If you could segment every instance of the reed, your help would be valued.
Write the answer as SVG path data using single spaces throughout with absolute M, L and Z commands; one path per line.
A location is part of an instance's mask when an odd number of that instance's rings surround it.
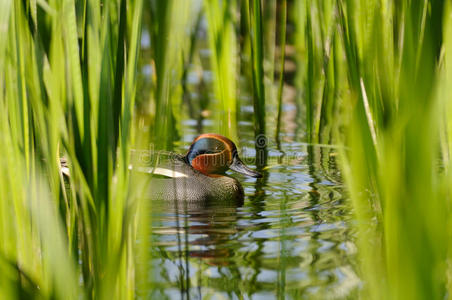
M 3 275 L 2 294 L 15 298 L 30 296 L 46 298 L 114 297 L 128 298 L 135 287 L 130 275 L 133 270 L 131 244 L 133 231 L 128 193 L 129 183 L 127 168 L 131 136 L 131 121 L 135 92 L 135 76 L 140 37 L 142 1 L 104 3 L 102 9 L 99 1 L 77 2 L 68 0 L 43 2 L 27 1 L 5 2 L 1 17 L 2 30 L 1 71 L 2 141 L 2 170 L 1 185 L 6 187 L 1 193 L 2 217 L 1 238 L 9 242 L 0 249 L 1 263 L 9 270 Z M 62 156 L 67 160 L 71 175 L 66 182 L 58 167 Z
M 252 72 L 253 94 L 253 99 L 255 122 L 255 136 L 265 134 L 265 98 L 264 75 L 263 62 L 264 64 L 263 33 L 262 8 L 261 0 L 254 0 L 248 8 L 249 14 L 249 25 L 251 42 Z
M 205 14 L 208 22 L 209 49 L 211 50 L 210 60 L 211 64 L 211 68 L 214 74 L 214 92 L 219 104 L 214 111 L 218 115 L 219 132 L 232 138 L 237 141 L 237 85 L 236 81 L 237 67 L 237 59 L 238 51 L 234 27 L 236 23 L 235 17 L 237 5 L 235 1 L 227 1 L 221 2 L 214 0 L 205 0 L 204 5 Z
M 286 41 L 287 13 L 287 3 L 285 0 L 281 2 L 280 25 L 280 47 L 281 51 L 280 60 L 280 74 L 278 82 L 277 105 L 277 114 L 276 125 L 275 138 L 278 142 L 281 129 L 282 104 L 283 93 L 284 79 L 285 54 Z
M 181 84 L 184 68 L 184 63 L 183 58 L 189 55 L 183 50 L 188 48 L 188 37 L 185 33 L 185 29 L 188 24 L 188 20 L 190 9 L 188 2 L 180 3 L 173 1 L 152 1 L 148 4 L 149 18 L 149 30 L 151 34 L 151 40 L 156 44 L 152 49 L 152 65 L 155 66 L 155 91 L 151 90 L 151 96 L 149 100 L 149 105 L 155 105 L 154 124 L 154 130 L 151 135 L 151 139 L 156 146 L 161 149 L 172 149 L 173 141 L 179 136 L 180 127 L 176 121 L 180 119 L 179 115 L 183 90 Z
M 334 53 L 343 49 L 338 47 L 338 35 L 337 28 L 338 24 L 336 7 L 334 1 L 295 1 L 292 19 L 295 25 L 294 44 L 297 49 L 297 76 L 295 86 L 299 89 L 297 99 L 300 106 L 304 107 L 304 119 L 307 141 L 314 143 L 338 143 L 332 130 L 340 125 L 336 117 L 337 113 L 336 106 L 339 87 L 343 87 L 343 79 L 337 78 L 340 65 L 344 63 L 341 57 L 341 53 Z
M 435 97 L 442 44 L 443 18 L 443 2 L 429 1 L 422 3 L 410 2 L 400 7 L 390 7 L 389 3 L 377 1 L 359 5 L 355 1 L 338 2 L 338 9 L 350 91 L 347 102 L 350 108 L 350 120 L 344 142 L 350 146 L 350 153 L 343 153 L 343 167 L 358 220 L 360 253 L 363 263 L 363 274 L 366 280 L 366 295 L 374 299 L 410 299 L 443 298 L 446 293 L 446 248 L 447 232 L 440 228 L 445 228 L 449 217 L 448 203 L 443 184 L 446 179 L 438 167 L 440 148 L 439 138 L 442 119 L 437 117 L 441 101 Z
M 348 147 L 341 150 L 342 166 L 357 220 L 359 253 L 365 285 L 362 294 L 364 298 L 383 299 L 403 299 L 442 298 L 447 294 L 445 280 L 447 256 L 447 233 L 444 229 L 449 220 L 447 183 L 450 179 L 440 168 L 448 169 L 449 146 L 447 146 L 447 114 L 439 114 L 450 97 L 450 89 L 446 88 L 448 36 L 443 40 L 443 32 L 448 32 L 450 24 L 444 21 L 450 19 L 450 7 L 439 1 L 393 3 L 389 1 L 320 1 L 296 2 L 297 44 L 300 50 L 299 62 L 301 66 L 298 86 L 305 98 L 307 139 L 316 142 L 315 137 L 334 124 L 333 139 Z M 322 60 L 316 59 L 316 52 L 324 55 Z M 441 159 L 447 163 L 437 166 Z

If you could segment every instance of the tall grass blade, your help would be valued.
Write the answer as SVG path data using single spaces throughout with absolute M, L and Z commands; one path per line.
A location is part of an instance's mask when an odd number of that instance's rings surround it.
M 155 101 L 156 107 L 155 114 L 159 119 L 155 124 L 155 130 L 154 134 L 156 145 L 162 149 L 172 149 L 172 139 L 178 135 L 176 126 L 175 125 L 176 113 L 178 113 L 181 100 L 182 89 L 180 80 L 183 74 L 183 51 L 186 40 L 183 30 L 187 24 L 188 11 L 187 7 L 188 3 L 179 4 L 174 1 L 156 1 L 150 4 L 152 8 L 151 23 L 151 31 L 155 46 L 153 50 L 156 75 L 156 88 Z
M 435 81 L 441 45 L 441 34 L 443 26 L 442 19 L 443 4 L 438 1 L 410 2 L 401 12 L 403 42 L 396 41 L 394 54 L 400 53 L 400 74 L 395 67 L 390 74 L 394 81 L 379 80 L 387 76 L 388 69 L 383 70 L 375 66 L 388 62 L 387 52 L 381 50 L 369 56 L 365 45 L 375 43 L 371 38 L 381 39 L 399 31 L 397 27 L 380 26 L 386 22 L 384 7 L 375 2 L 373 8 L 367 7 L 371 17 L 369 18 L 354 1 L 338 1 L 338 5 L 350 87 L 352 91 L 349 103 L 353 109 L 347 136 L 351 154 L 344 153 L 346 176 L 359 223 L 359 242 L 364 274 L 368 284 L 367 295 L 374 299 L 408 299 L 442 298 L 445 294 L 445 283 L 444 279 L 446 255 L 446 233 L 440 229 L 446 227 L 446 204 L 440 183 L 442 176 L 437 167 L 439 147 L 439 133 L 440 123 L 436 117 L 439 103 L 434 99 Z M 367 35 L 366 30 L 370 27 L 374 35 Z M 395 97 L 387 99 L 392 90 Z
M 228 1 L 204 0 L 204 7 L 205 13 L 208 23 L 209 45 L 211 52 L 210 58 L 213 74 L 214 72 L 214 90 L 216 97 L 220 103 L 217 113 L 220 114 L 219 122 L 220 128 L 219 132 L 237 141 L 237 120 L 237 92 L 236 83 L 237 63 L 236 59 L 237 55 L 237 46 L 234 28 L 235 23 L 234 14 L 236 4 L 235 1 Z
M 251 34 L 250 33 L 251 42 L 252 64 L 253 97 L 253 101 L 255 112 L 255 135 L 265 134 L 265 93 L 264 82 L 263 59 L 263 43 L 262 20 L 262 5 L 260 0 L 253 0 L 250 9 L 249 7 L 250 19 L 249 17 Z
M 249 16 L 250 42 L 251 47 L 252 67 L 253 98 L 254 114 L 254 127 L 256 142 L 256 165 L 259 167 L 263 167 L 266 163 L 267 157 L 266 140 L 265 136 L 266 130 L 265 114 L 266 108 L 265 109 L 266 102 L 264 80 L 264 70 L 263 66 L 264 62 L 264 54 L 262 8 L 262 4 L 260 0 L 253 0 L 252 5 L 248 8 Z
M 286 41 L 287 5 L 287 1 L 283 0 L 280 8 L 281 12 L 280 19 L 280 47 L 281 51 L 280 62 L 280 76 L 278 82 L 278 87 L 277 102 L 278 100 L 277 111 L 276 129 L 275 136 L 277 141 L 279 138 L 281 127 L 282 105 L 284 78 L 285 55 Z

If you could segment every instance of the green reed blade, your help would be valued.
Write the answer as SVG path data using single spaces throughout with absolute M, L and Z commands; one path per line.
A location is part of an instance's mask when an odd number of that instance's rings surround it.
M 120 117 L 122 105 L 122 95 L 123 77 L 125 64 L 124 60 L 125 36 L 125 32 L 127 21 L 126 0 L 121 0 L 119 7 L 120 12 L 119 19 L 119 30 L 118 34 L 116 51 L 115 55 L 116 59 L 116 65 L 114 81 L 114 89 L 113 112 L 114 134 L 113 132 L 114 145 L 116 145 L 119 133 L 119 129 Z
M 250 29 L 252 65 L 253 96 L 253 102 L 255 113 L 254 115 L 255 119 L 255 135 L 265 134 L 265 95 L 264 80 L 263 61 L 264 57 L 263 42 L 263 35 L 262 7 L 261 0 L 253 0 L 249 9 L 249 13 Z
M 204 8 L 208 23 L 209 42 L 209 46 L 211 50 L 211 62 L 212 70 L 215 74 L 214 89 L 216 97 L 220 104 L 217 108 L 219 124 L 219 132 L 237 141 L 236 117 L 237 113 L 237 92 L 236 83 L 237 63 L 236 59 L 237 55 L 236 38 L 234 30 L 234 12 L 236 4 L 235 1 L 230 1 L 220 2 L 213 0 L 206 0 L 204 3 Z
M 64 26 L 66 35 L 65 34 L 66 40 L 65 38 L 68 53 L 67 54 L 69 59 L 68 62 L 70 65 L 71 78 L 73 87 L 72 91 L 74 99 L 73 100 L 76 113 L 78 128 L 82 141 L 84 137 L 84 105 L 81 71 L 79 61 L 79 54 L 78 37 L 75 10 L 75 6 L 72 0 L 64 0 L 62 4 Z
M 133 285 L 128 274 L 132 273 L 131 253 L 125 245 L 132 242 L 128 235 L 132 221 L 123 217 L 128 197 L 127 176 L 118 174 L 113 180 L 113 169 L 117 146 L 113 141 L 113 133 L 110 129 L 120 122 L 125 132 L 121 135 L 122 147 L 128 148 L 131 139 L 129 133 L 135 89 L 133 84 L 136 68 L 142 1 L 126 4 L 134 13 L 130 35 L 117 32 L 128 30 L 125 19 L 121 31 L 115 22 L 116 12 L 122 9 L 124 19 L 127 10 L 124 4 L 120 7 L 112 3 L 105 4 L 101 11 L 99 2 L 92 1 L 81 3 L 68 0 L 62 3 L 58 1 L 17 3 L 1 16 L 2 29 L 7 30 L 8 41 L 0 50 L 1 71 L 8 80 L 1 81 L 0 104 L 5 115 L 1 128 L 3 147 L 1 170 L 15 169 L 17 176 L 0 176 L 1 183 L 12 187 L 2 195 L 1 214 L 5 221 L 1 226 L 0 235 L 11 242 L 17 252 L 2 248 L 0 254 L 10 255 L 13 262 L 26 266 L 24 273 L 38 283 L 44 298 L 57 297 L 82 298 L 81 288 L 89 295 L 108 297 L 114 292 L 129 296 Z M 119 48 L 112 42 L 118 38 L 126 48 L 131 45 L 130 59 L 124 55 L 127 77 L 120 61 L 113 58 Z M 127 96 L 127 103 L 119 110 L 120 114 L 114 118 L 112 100 L 115 90 L 122 100 L 122 94 Z M 67 156 L 72 177 L 64 180 L 58 169 L 61 154 Z M 21 280 L 10 276 L 8 282 L 21 286 Z M 4 234 L 12 229 L 20 239 L 14 239 Z M 11 178 L 21 181 L 22 186 L 16 188 L 10 182 Z M 118 172 L 127 173 L 127 162 L 123 162 Z M 116 75 L 122 80 L 115 89 L 113 83 Z M 65 183 L 68 179 L 71 190 L 66 192 Z M 122 78 L 127 78 L 127 89 L 123 87 Z M 22 243 L 27 240 L 33 247 L 27 247 Z M 20 105 L 16 104 L 19 94 L 22 98 Z M 28 204 L 39 209 L 28 210 Z M 111 289 L 118 282 L 118 289 Z M 7 27 L 5 21 L 13 26 Z M 7 20 L 10 11 L 11 19 Z
M 180 108 L 182 88 L 180 82 L 183 72 L 183 66 L 182 55 L 187 38 L 184 34 L 184 30 L 188 23 L 188 3 L 185 2 L 182 4 L 171 1 L 166 2 L 156 1 L 151 3 L 151 13 L 150 19 L 151 24 L 150 31 L 155 44 L 153 48 L 156 78 L 155 101 L 155 122 L 153 138 L 155 139 L 156 146 L 160 149 L 171 149 L 173 140 L 178 134 L 178 117 Z
M 311 10 L 310 1 L 307 1 L 306 4 L 306 43 L 307 44 L 306 48 L 308 54 L 307 59 L 306 91 L 306 132 L 308 142 L 312 141 L 313 134 L 314 120 L 314 94 L 315 89 L 314 66 L 315 62 L 314 57 L 313 33 L 312 26 Z
M 443 25 L 441 21 L 443 8 L 440 2 L 409 3 L 400 13 L 401 19 L 392 26 L 388 26 L 387 11 L 376 3 L 365 3 L 366 10 L 353 1 L 338 2 L 349 81 L 352 90 L 349 104 L 353 109 L 347 137 L 352 152 L 343 154 L 347 180 L 358 219 L 360 254 L 363 261 L 363 273 L 369 285 L 366 293 L 370 298 L 408 299 L 443 298 L 445 293 L 445 282 L 439 274 L 444 274 L 445 248 L 445 233 L 441 230 L 446 224 L 446 204 L 440 183 L 443 176 L 437 168 L 438 139 L 439 119 L 434 117 L 437 113 L 438 103 L 433 99 L 438 59 L 442 42 L 440 37 Z M 386 38 L 399 30 L 400 25 L 403 31 L 403 42 Z M 380 51 L 372 52 L 376 44 Z M 394 63 L 398 61 L 400 52 L 400 66 Z M 384 40 L 390 45 L 381 45 Z M 366 34 L 370 27 L 372 34 Z M 426 11 L 426 5 L 432 9 Z M 384 80 L 388 77 L 394 80 Z
M 277 108 L 277 116 L 275 136 L 277 141 L 279 138 L 281 126 L 282 106 L 284 79 L 285 56 L 286 40 L 287 6 L 287 1 L 283 0 L 280 8 L 281 12 L 280 19 L 280 31 L 279 35 L 281 40 L 280 41 L 280 50 L 281 48 L 280 55 L 280 76 L 278 82 L 278 90 L 277 99 L 278 103 Z

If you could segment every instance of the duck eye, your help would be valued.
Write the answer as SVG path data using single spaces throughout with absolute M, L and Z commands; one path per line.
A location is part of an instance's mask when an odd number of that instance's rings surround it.
M 207 154 L 211 154 L 220 153 L 221 151 L 222 150 L 214 149 L 200 149 L 195 151 L 196 155 Z

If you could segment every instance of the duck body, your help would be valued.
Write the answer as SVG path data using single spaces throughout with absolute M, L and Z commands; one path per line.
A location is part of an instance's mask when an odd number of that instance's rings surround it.
M 149 191 L 152 200 L 173 201 L 185 201 L 189 203 L 194 203 L 206 205 L 214 204 L 219 200 L 226 203 L 243 203 L 244 194 L 243 189 L 239 181 L 232 177 L 225 175 L 208 176 L 200 172 L 187 164 L 183 156 L 173 156 L 171 163 L 156 168 L 153 178 L 150 180 Z M 166 175 L 160 176 L 163 172 Z
M 203 134 L 196 138 L 185 156 L 174 154 L 169 156 L 169 159 L 159 160 L 154 168 L 149 168 L 146 172 L 152 174 L 149 186 L 149 194 L 151 199 L 171 202 L 186 203 L 205 206 L 214 205 L 220 203 L 234 203 L 239 204 L 243 203 L 244 193 L 243 189 L 239 181 L 225 173 L 228 169 L 253 177 L 262 177 L 259 173 L 248 168 L 239 158 L 236 146 L 232 141 L 225 137 L 217 134 Z

